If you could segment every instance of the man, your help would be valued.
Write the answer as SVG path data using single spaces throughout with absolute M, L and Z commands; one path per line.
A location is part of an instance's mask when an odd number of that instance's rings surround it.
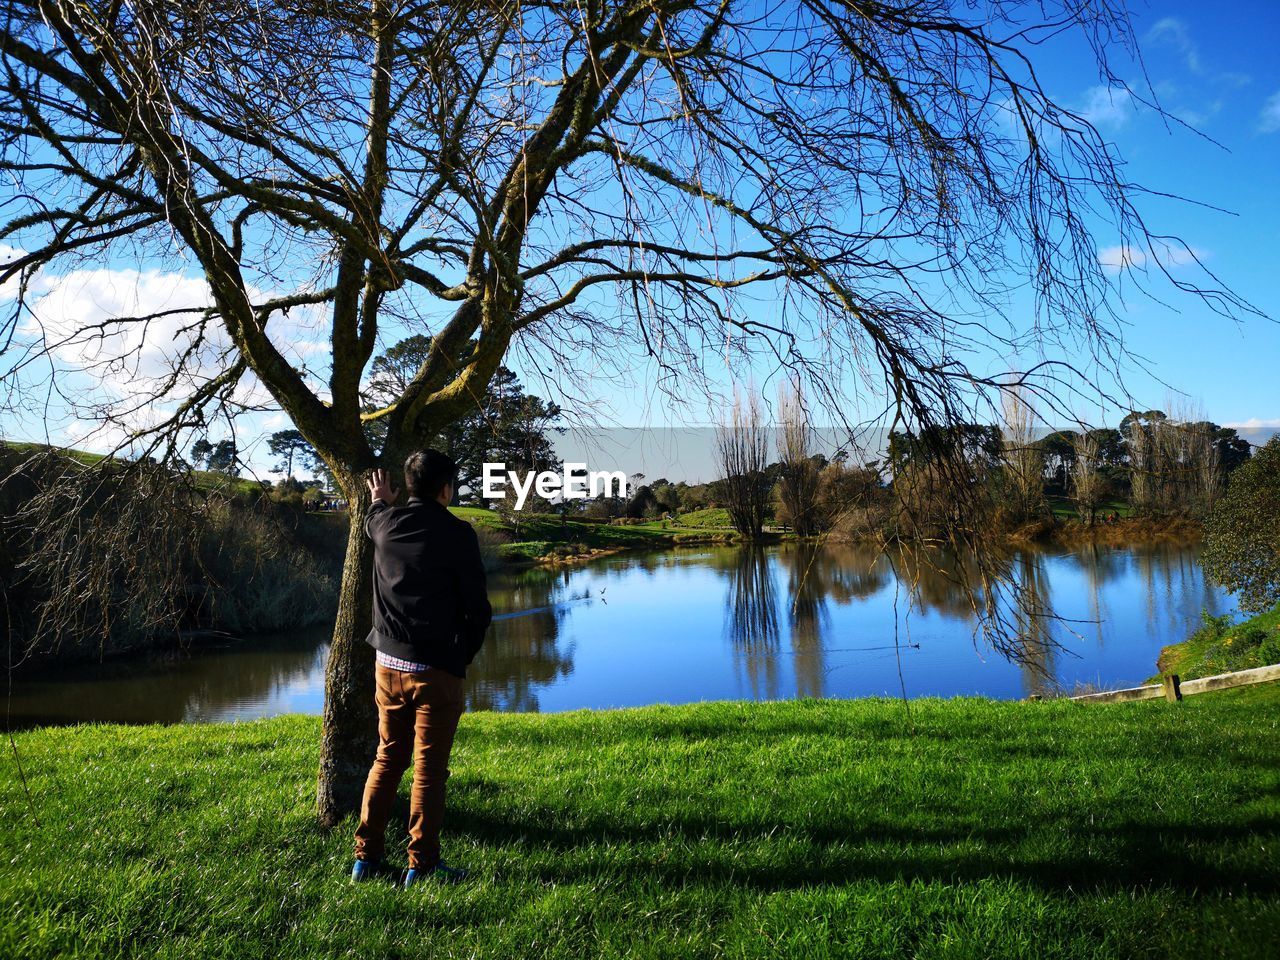
M 466 871 L 445 864 L 440 858 L 440 832 L 443 819 L 449 756 L 464 703 L 463 677 L 483 641 L 491 616 L 478 540 L 470 525 L 447 511 L 456 485 L 457 465 L 445 455 L 430 449 L 410 454 L 403 468 L 409 497 L 404 507 L 393 507 L 399 495 L 384 470 L 374 470 L 368 484 L 373 501 L 364 529 L 374 544 L 373 628 L 366 640 L 376 649 L 376 698 L 379 714 L 379 747 L 365 787 L 360 824 L 356 833 L 353 880 L 364 880 L 387 872 L 384 862 L 384 833 L 402 776 L 412 759 L 414 768 L 409 823 L 408 870 L 403 881 L 407 887 L 426 878 L 454 882 L 465 878 Z

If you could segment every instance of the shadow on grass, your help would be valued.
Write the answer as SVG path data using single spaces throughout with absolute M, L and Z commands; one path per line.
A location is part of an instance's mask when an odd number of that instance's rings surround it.
M 1019 826 L 903 827 L 882 823 L 808 829 L 780 824 L 743 826 L 690 817 L 653 825 L 623 825 L 596 820 L 571 827 L 554 826 L 557 811 L 547 810 L 535 820 L 498 818 L 452 801 L 445 831 L 494 847 L 516 847 L 536 854 L 527 858 L 543 881 L 567 882 L 613 875 L 632 880 L 643 874 L 663 884 L 733 884 L 767 892 L 868 879 L 881 881 L 968 882 L 991 878 L 1012 879 L 1049 891 L 1082 892 L 1165 888 L 1197 894 L 1270 894 L 1280 891 L 1280 871 L 1274 863 L 1240 866 L 1223 863 L 1223 845 L 1256 844 L 1259 855 L 1245 858 L 1265 861 L 1263 851 L 1280 845 L 1280 819 L 1267 817 L 1221 826 L 1131 824 L 1113 829 L 1063 829 L 1059 823 L 1033 821 Z M 634 861 L 612 855 L 598 866 L 571 866 L 591 860 L 590 851 L 603 845 L 636 846 Z M 772 844 L 778 848 L 761 862 L 756 853 Z M 559 855 L 548 860 L 535 852 L 552 851 Z

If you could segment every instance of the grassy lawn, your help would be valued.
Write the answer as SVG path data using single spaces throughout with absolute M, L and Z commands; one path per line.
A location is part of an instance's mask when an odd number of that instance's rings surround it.
M 732 524 L 727 510 L 722 508 L 712 508 L 681 514 L 676 519 L 676 524 L 683 528 L 695 530 L 733 530 Z
M 93 466 L 107 458 L 102 455 L 72 448 L 54 447 L 37 443 L 0 440 L 0 464 L 8 463 L 10 468 L 19 460 L 35 454 L 53 450 L 64 457 L 85 466 Z M 198 489 L 217 490 L 230 494 L 256 497 L 263 492 L 263 485 L 256 480 L 229 476 L 220 472 L 195 470 L 193 474 L 195 485 Z M 10 451 L 10 456 L 6 458 L 5 453 Z
M 1088 707 L 1064 702 L 916 701 L 911 706 L 912 735 L 902 704 L 884 700 L 708 705 L 540 716 L 481 714 L 465 717 L 455 755 L 445 853 L 475 873 L 464 885 L 403 891 L 384 883 L 349 885 L 350 825 L 326 834 L 311 816 L 319 724 L 315 718 L 293 717 L 223 726 L 45 728 L 15 736 L 40 823 L 30 818 L 11 749 L 3 759 L 0 957 L 780 957 L 1273 957 L 1280 930 L 1280 714 L 1275 686 L 1192 698 L 1175 707 L 1160 702 Z M 404 829 L 394 826 L 390 844 L 403 855 Z
M 1202 615 L 1202 625 L 1186 642 L 1165 647 L 1160 653 L 1159 664 L 1161 673 L 1175 673 L 1185 680 L 1280 663 L 1280 607 L 1234 624 L 1229 615 L 1218 617 Z
M 1081 518 L 1073 500 L 1053 497 L 1049 499 L 1050 510 L 1056 520 L 1077 520 Z M 1133 515 L 1132 507 L 1127 501 L 1119 499 L 1113 499 L 1101 502 L 1097 510 L 1099 517 L 1114 513 L 1118 518 L 1127 518 Z
M 609 524 L 562 518 L 554 514 L 530 513 L 522 516 L 518 528 L 495 511 L 472 507 L 451 507 L 451 512 L 479 528 L 499 533 L 511 540 L 497 546 L 497 555 L 504 561 L 533 561 L 559 551 L 572 553 L 589 550 L 669 547 L 678 541 L 678 531 L 664 528 L 659 524 L 616 526 Z

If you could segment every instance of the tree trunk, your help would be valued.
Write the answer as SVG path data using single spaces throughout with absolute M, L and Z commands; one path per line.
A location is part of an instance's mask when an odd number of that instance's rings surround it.
M 362 527 L 370 504 L 358 477 L 338 481 L 348 505 L 349 534 L 340 590 L 339 605 L 326 669 L 324 711 L 317 794 L 317 813 L 322 826 L 333 827 L 349 814 L 359 810 L 364 783 L 377 747 L 377 714 L 374 698 L 373 650 L 364 642 L 371 626 L 373 548 Z

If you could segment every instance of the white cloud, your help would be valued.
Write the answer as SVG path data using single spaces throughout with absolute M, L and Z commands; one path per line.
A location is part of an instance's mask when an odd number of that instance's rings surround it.
M 1147 258 L 1145 252 L 1138 248 L 1124 245 L 1116 245 L 1100 249 L 1098 253 L 1098 263 L 1110 272 L 1117 272 L 1123 268 L 1141 267 L 1145 265 Z
M 25 255 L 28 251 L 0 242 L 0 272 Z M 14 276 L 0 284 L 0 303 L 14 299 L 18 296 L 20 281 L 19 276 Z M 38 289 L 39 275 L 28 280 L 28 291 L 33 292 Z
M 134 429 L 150 426 L 194 390 L 225 367 L 230 340 L 216 315 L 205 326 L 202 337 L 197 329 L 202 313 L 213 301 L 204 279 L 166 271 L 100 268 L 41 275 L 20 330 L 23 338 L 42 343 L 68 374 L 64 381 L 74 392 L 79 415 L 97 426 L 102 405 L 119 410 L 141 405 L 129 418 Z M 329 345 L 320 337 L 326 321 L 319 307 L 294 307 L 288 315 L 274 314 L 269 327 L 270 336 L 286 357 L 315 380 L 325 377 Z M 274 405 L 269 393 L 256 377 L 245 375 L 234 394 L 238 403 L 261 407 Z M 178 379 L 165 397 L 156 399 L 167 378 L 180 367 Z M 83 437 L 86 427 L 72 427 L 67 440 Z M 255 303 L 267 299 L 269 294 L 251 289 Z M 143 323 L 137 317 L 153 317 Z
M 1238 430 L 1280 430 L 1280 418 L 1265 419 L 1255 418 L 1251 418 L 1245 421 L 1231 422 L 1222 425 L 1224 426 Z
M 163 376 L 194 338 L 186 329 L 197 320 L 197 311 L 211 304 L 207 286 L 202 280 L 156 271 L 89 269 L 42 277 L 43 293 L 30 304 L 32 314 L 24 321 L 23 334 L 42 337 L 60 359 L 80 369 L 93 369 L 102 379 L 103 386 L 128 391 Z M 197 358 L 211 364 L 216 358 L 217 348 L 223 345 L 214 326 L 208 356 Z M 126 322 L 129 318 L 164 314 L 144 323 Z M 127 356 L 127 363 L 110 362 Z
M 1155 240 L 1148 249 L 1131 245 L 1115 245 L 1098 249 L 1097 262 L 1109 273 L 1116 273 L 1128 269 L 1144 269 L 1149 265 L 1172 269 L 1203 262 L 1211 256 L 1211 252 L 1203 248 Z
M 1270 133 L 1280 131 L 1280 90 L 1265 101 L 1259 119 L 1259 131 L 1263 133 Z
M 1166 17 L 1156 22 L 1146 36 L 1147 42 L 1155 46 L 1166 46 L 1180 54 L 1188 69 L 1197 74 L 1204 72 L 1198 49 L 1185 22 L 1173 17 Z
M 1081 117 L 1098 129 L 1119 129 L 1125 126 L 1136 112 L 1136 105 L 1130 92 L 1124 87 L 1099 85 L 1090 88 L 1084 93 L 1082 105 L 1077 111 Z

